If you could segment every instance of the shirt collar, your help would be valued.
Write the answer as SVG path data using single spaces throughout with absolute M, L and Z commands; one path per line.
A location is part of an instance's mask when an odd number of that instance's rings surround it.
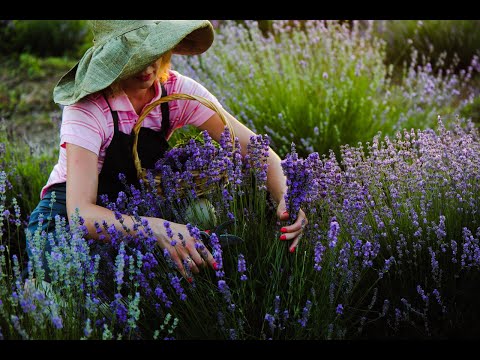
M 120 111 L 136 113 L 128 97 L 124 91 L 121 88 L 114 96 L 111 94 L 108 95 L 108 101 L 113 112 L 114 111 Z M 161 97 L 161 90 L 160 85 L 158 80 L 156 80 L 153 85 L 154 85 L 155 94 L 151 101 L 147 105 L 157 100 Z

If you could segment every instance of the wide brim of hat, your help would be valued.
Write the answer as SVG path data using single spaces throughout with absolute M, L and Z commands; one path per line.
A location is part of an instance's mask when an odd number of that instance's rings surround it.
M 106 88 L 118 79 L 127 78 L 141 71 L 167 51 L 172 50 L 174 54 L 187 55 L 197 55 L 203 53 L 211 46 L 214 36 L 214 28 L 208 20 L 162 20 L 141 27 L 110 39 L 100 45 L 95 45 L 88 49 L 78 63 L 61 78 L 53 90 L 53 98 L 56 103 L 63 105 L 71 105 L 86 96 Z

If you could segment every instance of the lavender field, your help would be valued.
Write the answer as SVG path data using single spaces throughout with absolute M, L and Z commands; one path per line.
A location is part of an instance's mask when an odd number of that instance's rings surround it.
M 45 217 L 41 221 L 55 222 L 55 234 L 25 233 L 26 220 L 59 153 L 39 155 L 3 128 L 0 137 L 0 339 L 207 340 L 315 340 L 479 338 L 480 332 L 478 304 L 480 300 L 480 120 L 474 110 L 479 98 L 479 54 L 472 56 L 465 69 L 443 62 L 449 53 L 431 60 L 412 47 L 410 62 L 399 68 L 385 62 L 388 44 L 379 34 L 375 22 L 274 21 L 269 33 L 262 32 L 254 22 L 225 21 L 218 25 L 216 39 L 210 51 L 198 57 L 172 59 L 172 68 L 199 81 L 215 94 L 229 112 L 256 131 L 242 159 L 240 145 L 226 129 L 218 145 L 205 133 L 200 133 L 201 142 L 187 141 L 185 147 L 170 150 L 139 188 L 127 187 L 114 199 L 104 199 L 104 205 L 115 212 L 117 223 L 97 222 L 97 233 L 111 237 L 110 243 L 91 240 L 79 214 L 70 219 Z M 161 217 L 168 232 L 171 222 L 185 222 L 200 251 L 210 249 L 219 268 L 182 277 L 167 251 L 161 251 L 149 225 L 141 216 Z M 291 219 L 278 221 L 275 203 L 266 189 L 268 145 L 279 153 L 289 189 L 285 198 Z M 279 240 L 282 226 L 292 223 L 301 207 L 309 220 L 299 245 L 290 253 L 288 241 Z M 214 232 L 204 244 L 199 231 L 232 220 L 231 232 L 245 241 L 225 247 Z M 212 191 L 198 197 L 191 173 L 203 173 Z M 159 196 L 153 189 L 155 174 L 162 177 L 165 196 Z M 170 231 L 172 246 L 185 246 L 182 238 Z M 127 216 L 134 219 L 134 237 L 122 220 Z M 200 203 L 208 203 L 207 213 L 190 211 Z M 25 237 L 32 246 L 32 259 L 26 256 Z M 50 243 L 52 251 L 43 258 L 44 242 Z M 188 197 L 178 186 L 187 183 Z M 51 274 L 45 279 L 45 265 Z

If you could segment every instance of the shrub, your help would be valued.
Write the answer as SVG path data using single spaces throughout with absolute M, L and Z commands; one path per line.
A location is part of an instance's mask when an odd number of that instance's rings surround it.
M 343 312 L 353 311 L 355 321 L 348 328 L 348 336 L 377 336 L 424 337 L 471 336 L 478 333 L 479 328 L 474 319 L 478 310 L 469 305 L 480 300 L 480 292 L 473 289 L 480 276 L 480 256 L 478 204 L 480 200 L 480 139 L 478 131 L 472 124 L 459 121 L 449 130 L 439 121 L 438 129 L 399 131 L 394 138 L 375 136 L 372 142 L 354 147 L 343 145 L 341 160 L 337 161 L 333 153 L 320 159 L 317 153 L 311 154 L 305 159 L 299 159 L 294 150 L 284 161 L 284 168 L 289 178 L 289 197 L 290 211 L 294 213 L 299 206 L 307 212 L 311 223 L 309 228 L 319 236 L 310 239 L 315 245 L 315 259 L 326 259 L 334 253 L 345 259 L 338 263 L 348 280 L 340 285 L 347 286 L 353 281 L 364 301 L 363 306 L 343 304 Z M 357 281 L 356 270 L 368 267 L 372 272 Z M 371 297 L 363 297 L 364 289 L 375 289 Z M 321 267 L 324 261 L 314 260 Z
M 387 64 L 402 65 L 404 62 L 409 63 L 412 49 L 415 49 L 429 61 L 433 63 L 442 53 L 446 53 L 445 63 L 447 67 L 454 65 L 457 71 L 469 67 L 473 55 L 480 55 L 480 20 L 383 20 L 381 21 L 376 21 L 376 28 L 380 36 L 387 42 L 386 53 L 386 59 Z M 454 60 L 456 55 L 459 60 Z
M 475 97 L 474 101 L 463 108 L 460 114 L 462 117 L 469 118 L 478 125 L 480 125 L 480 96 L 476 96 L 478 97 Z
M 2 237 L 0 248 L 0 331 L 6 339 L 159 339 L 343 339 L 399 336 L 403 338 L 465 336 L 478 333 L 478 309 L 469 305 L 478 302 L 479 291 L 474 291 L 479 278 L 480 263 L 478 209 L 480 198 L 480 136 L 472 123 L 459 122 L 449 130 L 440 121 L 437 129 L 402 131 L 393 138 L 377 136 L 365 145 L 343 147 L 340 162 L 334 155 L 324 156 L 313 153 L 303 160 L 293 149 L 282 162 L 289 186 L 286 198 L 291 215 L 302 207 L 310 220 L 294 254 L 288 252 L 288 244 L 278 240 L 280 225 L 268 203 L 264 183 L 265 148 L 269 138 L 260 135 L 251 138 L 248 155 L 244 160 L 235 155 L 227 166 L 232 180 L 226 188 L 218 188 L 211 196 L 219 222 L 233 217 L 235 223 L 230 232 L 246 240 L 235 247 L 222 247 L 215 232 L 202 244 L 197 226 L 189 226 L 190 234 L 197 239 L 197 248 L 209 247 L 219 266 L 218 270 L 191 274 L 193 282 L 186 282 L 178 273 L 167 252 L 159 251 L 148 223 L 138 217 L 143 213 L 152 216 L 163 213 L 166 205 L 180 210 L 196 197 L 182 201 L 160 198 L 144 184 L 138 189 L 131 187 L 106 205 L 117 214 L 117 224 L 97 223 L 97 233 L 112 237 L 109 243 L 87 240 L 83 220 L 76 214 L 67 226 L 65 219 L 43 219 L 56 222 L 56 237 L 50 237 L 38 231 L 30 235 L 33 254 L 26 279 L 21 279 L 18 260 Z M 5 197 L 6 172 L 0 172 L 0 228 L 5 235 L 6 224 L 15 223 L 16 216 Z M 42 244 L 49 239 L 53 252 L 45 258 L 52 272 L 51 284 L 44 284 L 41 256 Z M 136 236 L 127 230 L 121 214 L 135 218 Z M 184 246 L 178 234 L 171 234 L 172 246 Z M 177 215 L 173 212 L 163 225 L 167 228 Z M 216 165 L 206 164 L 209 170 L 225 165 L 219 160 Z M 237 142 L 229 151 L 240 154 Z M 169 172 L 163 165 L 159 170 Z
M 372 23 L 351 22 L 341 24 L 335 21 L 275 21 L 273 25 L 274 33 L 264 36 L 254 22 L 248 22 L 248 27 L 231 22 L 220 27 L 212 49 L 198 57 L 177 57 L 172 59 L 173 67 L 198 80 L 214 93 L 230 113 L 259 133 L 265 133 L 270 136 L 273 147 L 282 157 L 288 152 L 292 141 L 301 157 L 315 151 L 325 155 L 331 148 L 338 155 L 342 144 L 354 145 L 360 141 L 367 141 L 379 131 L 390 135 L 404 127 L 413 127 L 421 129 L 433 126 L 432 121 L 438 115 L 444 115 L 445 119 L 457 109 L 472 101 L 470 82 L 473 73 L 478 72 L 478 66 L 473 66 L 457 75 L 450 70 L 438 73 L 432 71 L 433 64 L 423 63 L 413 54 L 410 66 L 404 68 L 401 84 L 393 81 L 393 67 L 384 65 L 385 43 L 374 34 Z
M 10 20 L 2 29 L 1 35 L 8 41 L 0 41 L 0 49 L 3 54 L 20 54 L 25 52 L 42 57 L 53 56 L 78 56 L 84 47 L 84 44 L 91 42 L 91 34 L 86 25 L 86 20 Z
M 7 131 L 5 123 L 1 120 L 0 125 L 0 171 L 4 171 L 7 178 L 6 185 L 5 196 L 9 198 L 15 197 L 22 227 L 18 229 L 18 235 L 21 239 L 24 235 L 23 228 L 27 225 L 29 215 L 38 204 L 40 192 L 47 180 L 50 172 L 56 162 L 58 155 L 58 150 L 39 150 L 34 153 L 33 149 L 26 143 L 15 137 Z M 16 241 L 14 243 L 15 254 L 19 250 L 24 248 L 24 243 Z

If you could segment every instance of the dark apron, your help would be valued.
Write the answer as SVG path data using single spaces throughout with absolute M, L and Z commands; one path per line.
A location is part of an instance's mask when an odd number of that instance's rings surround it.
M 111 142 L 107 149 L 103 166 L 98 178 L 97 204 L 104 205 L 100 200 L 100 195 L 104 194 L 108 195 L 108 200 L 114 202 L 117 198 L 119 191 L 125 191 L 125 186 L 119 179 L 119 173 L 125 174 L 127 184 L 133 184 L 138 188 L 139 185 L 132 152 L 134 139 L 134 133 L 126 134 L 118 130 L 118 115 L 116 111 L 112 111 L 110 105 L 107 101 L 111 111 L 114 123 L 114 134 Z M 168 103 L 166 102 L 161 104 L 162 120 L 162 126 L 160 131 L 156 131 L 149 128 L 141 127 L 138 136 L 137 150 L 142 167 L 148 169 L 153 169 L 157 160 L 162 157 L 169 147 L 166 137 L 170 124 Z M 162 84 L 162 97 L 166 96 L 166 91 Z
M 108 195 L 108 200 L 112 202 L 116 201 L 119 192 L 125 190 L 125 186 L 119 179 L 119 173 L 123 173 L 126 178 L 127 184 L 139 185 L 132 154 L 134 134 L 126 134 L 118 130 L 118 115 L 116 111 L 112 111 L 107 99 L 105 98 L 112 114 L 114 125 L 114 134 L 111 142 L 107 148 L 103 166 L 99 175 L 97 195 L 97 204 L 104 205 L 99 201 L 101 193 Z M 162 157 L 169 147 L 166 137 L 170 126 L 168 102 L 161 103 L 162 121 L 161 131 L 156 131 L 149 128 L 141 128 L 138 135 L 137 151 L 143 168 L 153 169 L 156 161 Z M 66 198 L 66 182 L 50 186 L 43 198 L 31 213 L 27 229 L 33 234 L 38 230 L 39 214 L 44 214 L 45 219 L 50 215 L 54 219 L 57 214 L 67 219 Z M 55 231 L 55 220 L 50 221 L 44 220 L 41 230 L 47 233 Z M 56 200 L 52 209 L 50 209 L 51 194 L 54 190 L 56 194 Z M 45 252 L 51 252 L 51 247 L 45 236 Z M 26 240 L 27 255 L 31 258 L 32 254 L 29 248 L 29 241 Z M 162 84 L 162 98 L 168 94 Z

